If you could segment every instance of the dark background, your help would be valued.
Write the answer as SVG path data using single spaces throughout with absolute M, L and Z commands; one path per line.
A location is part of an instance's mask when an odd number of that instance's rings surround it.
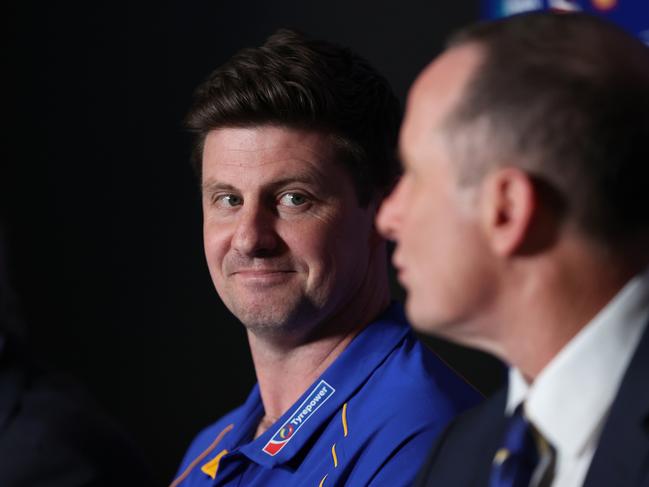
M 180 126 L 194 87 L 214 68 L 243 46 L 258 45 L 278 27 L 294 27 L 312 36 L 346 44 L 370 60 L 390 80 L 402 101 L 415 75 L 439 52 L 449 32 L 478 18 L 478 0 L 430 1 L 287 1 L 205 2 L 177 0 L 153 4 L 117 2 L 24 2 L 5 11 L 3 89 L 4 120 L 0 207 L 7 220 L 14 285 L 21 299 L 24 319 L 35 354 L 54 368 L 73 374 L 134 437 L 162 482 L 169 481 L 189 441 L 198 430 L 244 400 L 255 379 L 242 327 L 227 313 L 214 292 L 202 255 L 199 194 L 189 162 L 189 140 Z M 500 379 L 493 362 L 437 341 L 439 353 L 487 393 Z

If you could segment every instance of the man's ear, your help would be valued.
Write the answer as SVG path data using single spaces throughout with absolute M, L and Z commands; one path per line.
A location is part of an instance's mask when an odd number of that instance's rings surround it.
M 537 206 L 535 187 L 530 175 L 517 167 L 503 167 L 490 172 L 483 181 L 482 188 L 482 213 L 481 217 L 485 234 L 494 254 L 504 257 L 514 255 L 521 250 L 529 234 L 531 225 Z

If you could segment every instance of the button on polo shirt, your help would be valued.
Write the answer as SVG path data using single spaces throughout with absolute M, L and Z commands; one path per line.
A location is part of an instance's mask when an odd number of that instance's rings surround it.
M 253 389 L 244 404 L 201 432 L 189 448 L 173 485 L 180 487 L 236 486 L 290 487 L 347 485 L 406 486 L 412 483 L 433 441 L 452 417 L 481 400 L 480 395 L 415 338 L 405 319 L 400 305 L 393 304 L 382 316 L 359 333 L 345 350 L 280 419 L 261 436 L 252 438 L 264 412 L 257 384 Z

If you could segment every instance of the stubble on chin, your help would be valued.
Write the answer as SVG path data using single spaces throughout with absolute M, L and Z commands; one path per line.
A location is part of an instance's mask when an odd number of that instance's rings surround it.
M 291 302 L 290 298 L 286 299 L 279 298 L 274 301 L 261 302 L 252 304 L 238 301 L 229 303 L 224 300 L 225 304 L 246 329 L 250 333 L 261 339 L 297 338 L 297 335 L 302 335 L 308 327 L 309 316 L 316 316 L 318 312 L 315 305 L 304 299 Z

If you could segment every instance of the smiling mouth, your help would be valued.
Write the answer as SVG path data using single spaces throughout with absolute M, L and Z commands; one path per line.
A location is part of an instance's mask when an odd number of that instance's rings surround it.
M 232 275 L 239 275 L 247 277 L 253 277 L 270 275 L 279 274 L 287 274 L 296 272 L 291 270 L 273 269 L 246 269 L 242 270 L 233 271 Z
M 232 277 L 250 284 L 261 285 L 269 285 L 282 283 L 288 280 L 296 272 L 291 270 L 276 270 L 272 269 L 264 270 L 254 269 L 256 270 L 242 270 L 232 273 Z

